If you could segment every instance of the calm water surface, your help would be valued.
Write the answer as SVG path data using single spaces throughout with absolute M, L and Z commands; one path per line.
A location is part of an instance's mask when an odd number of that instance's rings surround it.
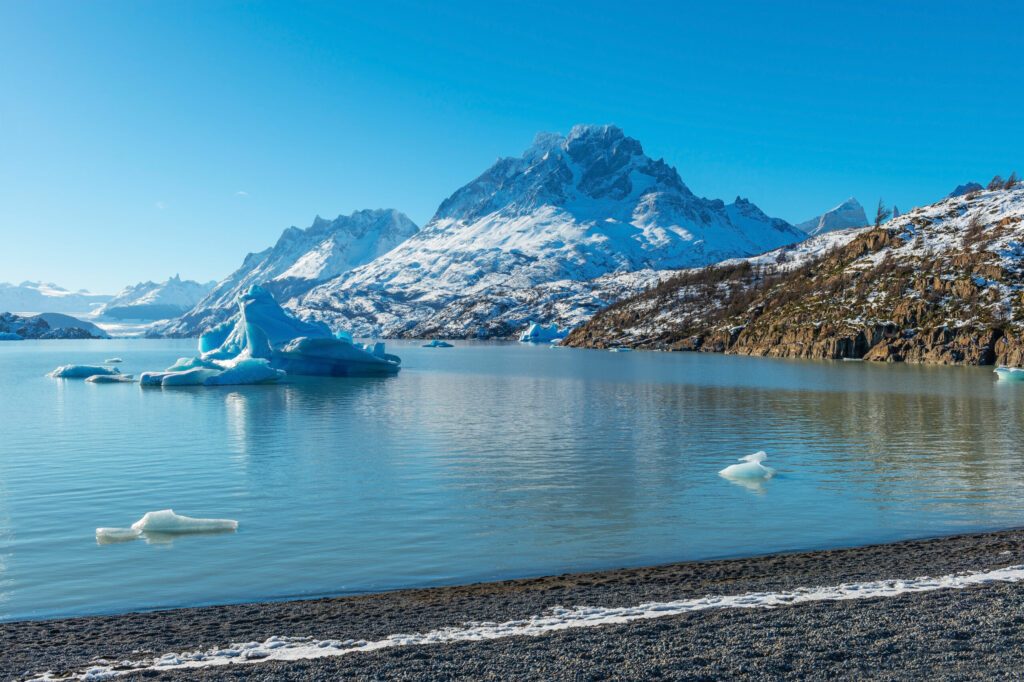
M 417 344 L 388 344 L 405 362 L 399 377 L 376 379 L 300 379 L 282 386 L 163 389 L 54 380 L 43 375 L 58 365 L 121 356 L 125 373 L 162 368 L 195 348 L 188 341 L 120 340 L 0 343 L 0 620 L 100 613 L 150 608 L 370 591 L 805 548 L 820 548 L 1021 524 L 1024 519 L 1024 385 L 996 384 L 992 370 L 770 360 L 690 354 L 612 353 L 516 345 L 460 344 L 454 349 L 423 349 Z M 238 533 L 98 546 L 93 535 L 96 526 L 127 526 L 146 511 L 165 508 L 193 516 L 231 517 L 241 522 Z M 780 475 L 760 486 L 744 487 L 717 477 L 718 469 L 757 449 L 766 449 Z

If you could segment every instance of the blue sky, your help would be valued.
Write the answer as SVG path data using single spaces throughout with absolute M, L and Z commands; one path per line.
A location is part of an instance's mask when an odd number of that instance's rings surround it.
M 366 207 L 395 207 L 422 225 L 445 197 L 501 156 L 519 155 L 539 130 L 567 131 L 574 123 L 616 123 L 674 166 L 696 194 L 730 200 L 741 193 L 775 216 L 798 222 L 855 194 L 869 210 L 880 196 L 904 209 L 930 202 L 960 183 L 1024 169 L 1024 139 L 1020 126 L 1024 97 L 1019 67 L 1023 11 L 1016 3 L 920 2 L 559 3 L 555 1 L 418 3 L 214 2 L 0 1 L 0 282 L 42 278 L 72 288 L 112 291 L 138 280 L 181 276 L 217 280 L 238 266 L 245 254 L 271 245 L 285 227 Z

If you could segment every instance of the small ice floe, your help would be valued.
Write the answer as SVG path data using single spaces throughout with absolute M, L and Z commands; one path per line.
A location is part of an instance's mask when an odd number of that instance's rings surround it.
M 118 357 L 113 357 L 115 358 L 109 358 L 104 360 L 104 364 L 111 364 L 122 363 L 123 361 L 122 359 Z
M 129 374 L 102 374 L 100 375 L 93 375 L 86 378 L 85 381 L 89 383 L 97 383 L 101 384 L 116 383 L 134 383 L 133 375 Z
M 194 518 L 176 514 L 172 509 L 148 512 L 128 528 L 111 528 L 103 527 L 95 529 L 97 541 L 104 543 L 121 542 L 136 539 L 147 533 L 170 535 L 174 534 L 223 532 L 237 530 L 238 522 L 230 519 L 214 519 Z
M 996 373 L 999 380 L 1010 381 L 1024 381 L 1024 368 L 1010 367 L 1003 366 L 995 368 L 994 372 Z
M 103 367 L 103 366 L 69 364 L 57 368 L 48 375 L 54 378 L 74 378 L 87 379 L 90 377 L 101 375 L 113 375 L 120 374 L 120 371 L 116 368 Z
M 628 352 L 632 352 L 633 349 L 628 347 L 614 347 L 609 349 L 610 352 L 623 353 Z
M 758 452 L 739 458 L 740 464 L 730 465 L 719 472 L 720 475 L 726 478 L 738 480 L 759 480 L 768 479 L 775 475 L 775 470 L 761 463 L 767 459 L 767 454 L 763 451 Z
M 449 343 L 436 339 L 424 345 L 421 347 L 428 348 L 450 348 L 454 345 Z

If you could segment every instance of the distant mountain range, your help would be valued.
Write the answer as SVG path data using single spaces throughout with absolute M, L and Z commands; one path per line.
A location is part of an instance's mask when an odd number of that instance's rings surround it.
M 90 312 L 111 299 L 110 295 L 93 294 L 85 290 L 71 291 L 51 283 L 25 281 L 19 284 L 0 283 L 0 312 L 37 313 L 43 312 L 86 313 Z
M 236 271 L 218 283 L 182 317 L 154 331 L 158 334 L 173 336 L 194 336 L 229 317 L 237 308 L 237 297 L 254 284 L 262 285 L 281 303 L 285 303 L 320 283 L 371 261 L 387 252 L 417 232 L 417 226 L 406 216 L 397 210 L 384 209 L 358 211 L 329 221 L 317 216 L 310 228 L 291 227 L 285 230 L 274 246 L 257 253 L 249 253 Z
M 528 321 L 574 328 L 607 306 L 669 280 L 680 271 L 760 254 L 834 232 L 869 224 L 863 208 L 854 197 L 797 226 L 767 215 L 749 200 L 738 196 L 732 203 L 695 196 L 671 165 L 646 155 L 640 143 L 615 126 L 580 125 L 567 134 L 541 133 L 521 156 L 503 158 L 442 202 L 431 220 L 421 230 L 401 212 L 391 209 L 363 210 L 329 220 L 318 217 L 309 228 L 289 227 L 272 247 L 247 255 L 238 269 L 219 283 L 200 284 L 174 278 L 162 283 L 144 282 L 110 297 L 62 292 L 62 299 L 21 291 L 22 305 L 5 305 L 0 285 L 0 309 L 84 312 L 91 309 L 105 319 L 171 319 L 148 327 L 152 336 L 196 336 L 234 313 L 237 297 L 257 283 L 301 317 L 317 319 L 360 336 L 403 337 L 513 337 Z M 977 187 L 971 183 L 955 190 L 966 194 Z
M 217 284 L 212 282 L 204 284 L 189 280 L 182 280 L 176 275 L 161 283 L 149 281 L 127 287 L 117 294 L 95 311 L 95 315 L 104 319 L 127 320 L 164 320 L 178 317 L 189 311 Z
M 712 267 L 682 272 L 643 293 L 605 309 L 568 336 L 567 345 L 604 348 L 623 345 L 644 348 L 722 352 L 762 356 L 923 362 L 941 364 L 1004 364 L 1020 366 L 1024 358 L 1024 185 L 985 190 L 972 186 L 930 206 L 915 209 L 880 226 L 827 232 L 792 247 L 786 247 L 752 258 L 727 261 Z

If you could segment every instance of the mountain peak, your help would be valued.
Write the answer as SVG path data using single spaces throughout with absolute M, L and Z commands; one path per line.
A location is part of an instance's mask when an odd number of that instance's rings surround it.
M 851 196 L 841 203 L 822 214 L 796 225 L 797 228 L 812 236 L 836 230 L 866 226 L 868 222 L 864 209 L 856 198 Z

